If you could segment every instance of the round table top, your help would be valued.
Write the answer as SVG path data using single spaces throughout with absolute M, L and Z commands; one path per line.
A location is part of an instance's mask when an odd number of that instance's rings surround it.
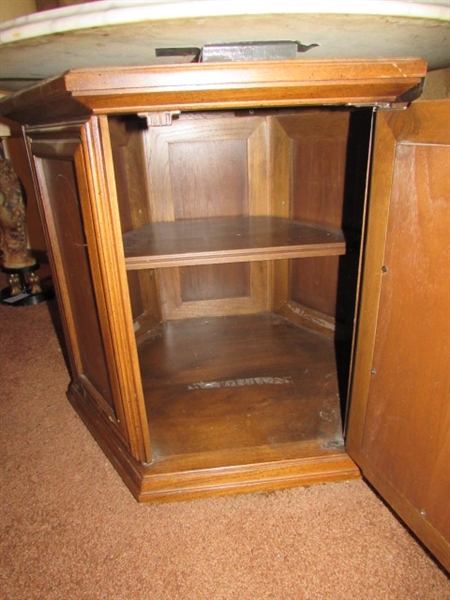
M 316 0 L 310 3 L 294 0 L 102 0 L 32 14 L 0 24 L 0 89 L 13 90 L 28 86 L 42 79 L 55 76 L 71 68 L 159 64 L 192 61 L 193 55 L 161 56 L 159 50 L 193 48 L 201 48 L 208 44 L 289 40 L 300 42 L 305 45 L 318 44 L 297 56 L 301 59 L 399 57 L 418 56 L 427 60 L 430 70 L 450 66 L 450 4 L 448 0 L 401 0 L 344 0 L 338 3 L 334 0 Z

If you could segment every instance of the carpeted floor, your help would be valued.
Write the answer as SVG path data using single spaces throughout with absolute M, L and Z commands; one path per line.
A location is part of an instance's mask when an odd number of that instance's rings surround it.
M 0 306 L 1 432 L 1 600 L 304 600 L 410 600 L 449 600 L 450 582 L 446 575 L 362 480 L 302 488 L 271 494 L 258 494 L 161 505 L 138 505 L 64 397 L 69 377 L 47 305 L 21 308 Z

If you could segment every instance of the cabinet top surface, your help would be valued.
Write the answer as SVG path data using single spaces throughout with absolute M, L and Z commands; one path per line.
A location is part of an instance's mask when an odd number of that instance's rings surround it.
M 18 122 L 31 125 L 87 118 L 93 114 L 112 114 L 183 110 L 207 110 L 333 104 L 361 104 L 386 103 L 412 99 L 420 94 L 420 90 L 411 95 L 411 91 L 420 87 L 427 68 L 425 61 L 418 58 L 393 58 L 395 59 L 299 60 L 209 63 L 194 63 L 162 66 L 76 69 L 27 89 L 8 96 L 0 102 L 0 114 Z

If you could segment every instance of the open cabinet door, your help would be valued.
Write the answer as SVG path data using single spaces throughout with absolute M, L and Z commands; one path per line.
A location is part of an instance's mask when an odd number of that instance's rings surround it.
M 347 451 L 360 467 L 363 474 L 446 569 L 450 571 L 450 399 L 449 394 L 450 346 L 450 101 L 417 102 L 405 111 L 380 111 L 377 115 L 369 211 L 357 339 L 346 441 Z

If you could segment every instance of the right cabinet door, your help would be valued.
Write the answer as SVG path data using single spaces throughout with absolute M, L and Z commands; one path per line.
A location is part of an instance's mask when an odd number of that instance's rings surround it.
M 358 326 L 346 441 L 347 451 L 360 467 L 363 474 L 443 565 L 450 571 L 450 400 L 449 395 L 450 347 L 450 100 L 415 103 L 405 111 L 380 111 L 377 116 Z

